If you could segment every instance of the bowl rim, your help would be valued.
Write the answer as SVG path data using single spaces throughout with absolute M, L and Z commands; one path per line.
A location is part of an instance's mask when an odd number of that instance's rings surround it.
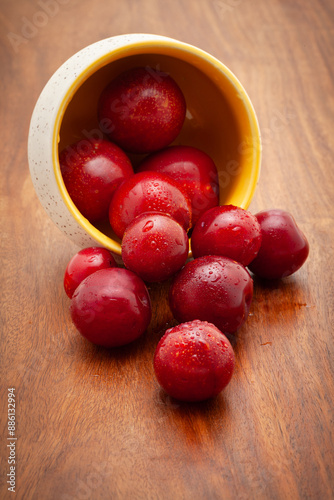
M 63 180 L 60 168 L 58 146 L 62 121 L 67 108 L 74 94 L 88 78 L 110 62 L 111 57 L 116 60 L 127 56 L 126 52 L 135 49 L 135 53 L 140 53 L 140 49 L 156 48 L 172 48 L 180 52 L 189 52 L 199 59 L 204 59 L 217 69 L 237 90 L 242 99 L 243 105 L 248 115 L 252 139 L 256 139 L 253 145 L 252 174 L 249 184 L 249 189 L 244 193 L 243 202 L 239 205 L 246 210 L 252 199 L 260 176 L 262 149 L 260 128 L 254 107 L 246 91 L 239 80 L 227 66 L 209 53 L 193 45 L 172 38 L 156 35 L 134 33 L 129 35 L 122 35 L 101 40 L 90 45 L 80 51 L 72 57 L 90 48 L 116 38 L 124 38 L 124 43 L 115 47 L 106 47 L 106 51 L 83 69 L 76 76 L 64 94 L 58 107 L 52 130 L 52 165 L 58 189 L 67 209 L 80 227 L 98 244 L 108 249 L 117 255 L 121 257 L 121 244 L 102 232 L 86 219 L 77 208 L 68 193 Z M 193 255 L 189 247 L 189 258 Z M 177 57 L 176 52 L 172 57 Z

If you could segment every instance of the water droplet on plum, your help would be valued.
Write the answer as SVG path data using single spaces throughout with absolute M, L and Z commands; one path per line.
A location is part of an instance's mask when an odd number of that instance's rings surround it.
M 154 222 L 151 220 L 150 220 L 146 222 L 142 229 L 142 232 L 147 232 L 151 230 L 154 226 Z

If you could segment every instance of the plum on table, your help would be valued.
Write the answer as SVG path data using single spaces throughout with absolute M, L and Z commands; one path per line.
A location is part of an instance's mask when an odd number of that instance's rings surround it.
M 259 212 L 256 216 L 261 228 L 262 236 L 262 241 L 260 249 L 256 257 L 248 266 L 251 272 L 262 278 L 269 279 L 279 279 L 289 276 L 297 271 L 305 262 L 309 254 L 309 244 L 304 234 L 298 226 L 294 218 L 289 212 L 278 209 L 272 209 Z
M 97 271 L 83 280 L 77 288 L 71 300 L 70 310 L 72 321 L 80 333 L 87 339 L 94 344 L 106 347 L 113 347 L 128 344 L 142 335 L 149 325 L 151 318 L 151 306 L 149 294 L 143 281 L 134 273 L 128 270 L 116 267 Z
M 226 336 L 212 324 L 204 321 L 195 320 L 187 323 L 180 324 L 166 331 L 157 346 L 154 358 L 154 370 L 158 381 L 161 386 L 170 396 L 180 400 L 192 402 L 205 400 L 217 396 L 228 384 L 232 378 L 235 362 L 235 358 L 232 346 Z
M 111 267 L 117 267 L 116 261 L 110 251 L 105 248 L 97 247 L 91 247 L 80 250 L 72 257 L 67 266 L 64 275 L 64 289 L 69 298 L 71 298 L 81 281 L 94 272 L 103 269 Z
M 192 251 L 195 258 L 206 255 L 218 255 L 229 257 L 246 266 L 255 258 L 260 248 L 262 238 L 260 225 L 256 217 L 248 211 L 236 206 L 230 205 L 226 205 L 212 208 L 202 215 L 195 226 L 192 233 Z
M 235 333 L 247 319 L 253 295 L 253 281 L 248 272 L 242 265 L 226 257 L 209 255 L 201 257 L 187 263 L 174 278 L 169 291 L 169 304 L 174 317 L 180 322 L 185 322 L 197 319 L 212 323 L 224 333 Z

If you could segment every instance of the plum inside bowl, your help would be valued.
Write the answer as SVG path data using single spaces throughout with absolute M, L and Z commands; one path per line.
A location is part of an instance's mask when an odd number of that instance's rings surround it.
M 36 104 L 31 120 L 28 142 L 28 155 L 31 177 L 39 199 L 50 217 L 63 232 L 81 247 L 99 245 L 108 248 L 117 256 L 121 255 L 121 243 L 112 230 L 107 220 L 93 225 L 80 213 L 67 192 L 59 167 L 59 152 L 67 146 L 79 140 L 89 140 L 101 134 L 97 116 L 98 99 L 105 86 L 115 77 L 125 70 L 139 66 L 149 67 L 168 73 L 176 82 L 185 96 L 187 108 L 185 121 L 180 133 L 172 144 L 194 146 L 206 152 L 215 162 L 218 172 L 220 196 L 220 204 L 232 204 L 245 208 L 249 206 L 259 178 L 261 158 L 261 143 L 258 122 L 250 99 L 239 81 L 227 67 L 211 55 L 194 46 L 162 36 L 145 34 L 131 34 L 112 37 L 95 43 L 85 48 L 66 61 L 54 74 L 44 88 Z M 144 156 L 131 154 L 130 158 L 135 168 Z

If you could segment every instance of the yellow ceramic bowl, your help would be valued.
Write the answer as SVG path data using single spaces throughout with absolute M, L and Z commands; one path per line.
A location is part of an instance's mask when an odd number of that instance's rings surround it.
M 73 56 L 59 68 L 46 85 L 37 102 L 31 120 L 28 144 L 28 153 L 30 170 L 35 189 L 43 206 L 51 218 L 62 231 L 81 247 L 97 245 L 106 247 L 117 256 L 121 255 L 120 241 L 113 233 L 108 223 L 95 226 L 82 216 L 69 196 L 61 176 L 58 155 L 63 148 L 80 139 L 89 139 L 99 134 L 96 109 L 99 96 L 103 88 L 117 75 L 127 69 L 138 66 L 149 66 L 170 74 L 184 93 L 187 105 L 187 115 L 182 131 L 173 144 L 191 145 L 201 149 L 211 156 L 218 169 L 220 192 L 220 204 L 232 204 L 245 208 L 249 206 L 259 177 L 261 157 L 261 141 L 257 118 L 249 97 L 239 81 L 226 66 L 209 54 L 193 46 L 170 38 L 147 34 L 129 34 L 105 39 L 85 48 Z M 142 158 L 131 155 L 134 165 Z

